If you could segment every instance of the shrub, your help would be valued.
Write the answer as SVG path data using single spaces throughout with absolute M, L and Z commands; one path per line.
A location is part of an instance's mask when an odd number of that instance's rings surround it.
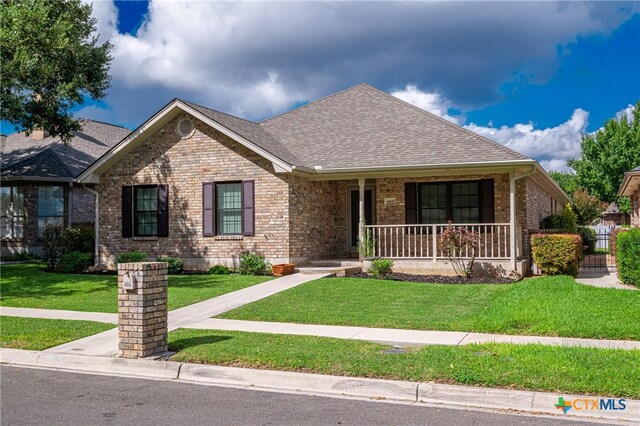
M 610 254 L 614 257 L 616 257 L 617 253 L 617 237 L 620 233 L 628 230 L 628 228 L 615 228 L 610 231 L 609 240 L 609 246 Z
M 156 259 L 159 262 L 164 262 L 168 263 L 168 274 L 175 275 L 183 273 L 184 269 L 184 262 L 179 258 L 164 257 Z
M 64 254 L 65 253 L 79 252 L 84 253 L 94 253 L 95 247 L 95 232 L 93 228 L 85 226 L 81 227 L 70 227 L 65 229 L 61 235 Z
M 269 262 L 265 261 L 264 257 L 254 253 L 242 253 L 238 271 L 241 275 L 268 275 L 271 271 L 271 266 Z
M 555 232 L 559 232 L 572 234 L 577 232 L 576 223 L 576 216 L 568 203 L 561 214 L 553 214 L 546 217 L 541 221 L 540 226 L 541 230 L 554 230 Z
M 25 251 L 19 251 L 21 252 L 17 252 L 9 254 L 8 254 L 2 257 L 2 261 L 10 262 L 19 261 L 26 261 L 36 259 L 38 257 Z
M 208 270 L 209 275 L 210 274 L 217 275 L 229 275 L 232 271 L 227 267 L 223 265 L 219 264 L 215 265 Z
M 373 234 L 371 229 L 366 228 L 366 221 L 362 221 L 361 231 L 362 239 L 358 241 L 358 250 L 364 258 L 369 258 L 374 256 L 375 246 L 375 241 L 373 237 Z
M 43 234 L 42 236 L 44 243 L 43 251 L 44 259 L 47 263 L 48 270 L 52 272 L 55 271 L 58 260 L 63 253 L 63 247 L 64 249 L 62 238 L 63 228 L 61 225 L 51 224 L 47 224 L 43 229 Z
M 381 279 L 385 279 L 388 275 L 392 273 L 393 261 L 389 259 L 379 258 L 381 259 L 376 259 L 372 261 L 372 264 L 368 271 L 374 278 Z
M 618 274 L 621 281 L 626 284 L 640 286 L 640 229 L 631 229 L 617 235 L 617 254 L 616 259 L 618 270 Z
M 454 227 L 450 220 L 448 226 L 442 231 L 439 242 L 442 251 L 451 263 L 454 269 L 455 273 L 459 276 L 467 278 L 471 277 L 473 265 L 478 247 L 478 234 L 475 232 L 464 227 Z M 468 257 L 462 257 L 468 254 Z
M 93 261 L 93 256 L 91 253 L 73 252 L 69 252 L 61 255 L 57 261 L 55 270 L 59 273 L 65 273 L 65 274 L 82 272 L 92 265 Z
M 119 254 L 117 258 L 117 263 L 122 263 L 143 262 L 147 262 L 147 255 L 145 252 L 137 251 L 130 251 Z
M 534 234 L 531 238 L 532 255 L 535 263 L 543 274 L 549 275 L 566 274 L 576 276 L 579 268 L 579 261 L 582 251 L 582 243 L 580 235 L 570 234 Z
M 577 230 L 582 239 L 585 254 L 591 254 L 595 252 L 596 239 L 597 239 L 595 230 L 590 228 L 585 228 L 581 227 L 577 229 Z

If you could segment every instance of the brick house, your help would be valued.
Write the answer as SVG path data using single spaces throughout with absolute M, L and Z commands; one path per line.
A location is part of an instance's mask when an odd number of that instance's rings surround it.
M 631 206 L 631 226 L 640 228 L 640 165 L 630 171 L 625 173 L 622 183 L 618 192 L 618 196 L 627 196 L 630 198 Z
M 67 226 L 93 226 L 95 219 L 94 195 L 76 181 L 77 176 L 131 131 L 121 127 L 90 120 L 84 120 L 80 131 L 76 132 L 70 142 L 66 146 L 57 138 L 50 137 L 45 131 L 34 131 L 29 137 L 22 132 L 2 137 L 0 183 L 0 226 L 1 254 L 4 255 L 26 251 L 37 255 L 42 245 L 40 237 L 44 226 L 50 222 Z
M 529 231 L 538 229 L 541 218 L 561 210 L 569 198 L 534 160 L 362 83 L 352 88 L 258 123 L 252 122 L 177 99 L 172 101 L 88 168 L 77 178 L 79 183 L 95 186 L 99 199 L 99 260 L 111 268 L 118 253 L 136 249 L 147 252 L 150 258 L 167 255 L 184 259 L 187 268 L 205 268 L 218 263 L 235 265 L 241 252 L 250 251 L 264 255 L 273 263 L 293 262 L 300 265 L 310 260 L 358 257 L 359 233 L 370 236 L 369 256 L 395 258 L 396 270 L 451 272 L 437 247 L 437 236 L 450 218 L 457 224 L 466 224 L 481 234 L 478 267 L 490 273 L 507 274 L 514 270 L 526 271 L 529 255 Z

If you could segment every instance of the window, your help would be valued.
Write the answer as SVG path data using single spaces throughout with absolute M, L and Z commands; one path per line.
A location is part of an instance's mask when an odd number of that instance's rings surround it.
M 483 181 L 443 182 L 418 184 L 418 222 L 425 224 L 442 224 L 450 220 L 455 223 L 478 223 L 492 221 L 493 211 L 493 181 Z M 483 205 L 483 186 L 487 186 L 485 200 L 487 205 Z M 486 214 L 483 221 L 483 206 Z M 488 182 L 490 185 L 484 184 Z
M 242 195 L 241 182 L 234 182 L 232 183 L 216 183 L 216 216 L 217 220 L 216 227 L 218 235 L 242 235 Z
M 24 196 L 21 188 L 17 187 L 2 187 L 0 193 L 0 205 L 1 210 L 0 221 L 0 237 L 3 239 L 19 239 L 23 238 L 24 215 Z
M 49 224 L 64 226 L 65 212 L 65 192 L 63 186 L 44 186 L 38 188 L 38 236 L 41 237 L 45 226 Z
M 135 236 L 157 236 L 158 214 L 158 190 L 157 186 L 137 186 L 135 189 Z

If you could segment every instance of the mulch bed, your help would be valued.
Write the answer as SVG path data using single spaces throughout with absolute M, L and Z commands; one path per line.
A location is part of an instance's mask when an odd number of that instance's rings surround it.
M 430 283 L 447 284 L 503 284 L 516 282 L 515 280 L 504 277 L 476 277 L 466 278 L 458 276 L 426 275 L 418 275 L 402 273 L 391 273 L 386 279 L 390 280 L 408 282 Z M 364 273 L 358 273 L 360 274 L 349 275 L 350 278 L 373 278 L 370 274 Z

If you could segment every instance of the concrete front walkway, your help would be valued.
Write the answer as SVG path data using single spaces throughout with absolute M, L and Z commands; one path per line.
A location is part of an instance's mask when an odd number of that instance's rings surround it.
M 388 344 L 399 344 L 408 346 L 427 345 L 461 345 L 487 343 L 538 344 L 557 346 L 571 346 L 624 349 L 640 349 L 640 341 L 605 340 L 576 338 L 492 334 L 465 332 L 411 330 L 374 328 L 346 326 L 335 326 L 234 320 L 212 318 L 191 324 L 187 328 L 238 331 L 294 335 L 304 335 L 345 339 L 352 340 L 363 340 Z
M 169 330 L 174 330 L 181 327 L 187 327 L 191 324 L 267 297 L 313 280 L 328 276 L 329 274 L 304 275 L 298 273 L 262 283 L 229 293 L 178 309 L 169 312 Z M 89 355 L 97 355 L 112 356 L 118 354 L 118 329 L 114 329 L 48 349 L 44 352 L 69 353 L 77 353 Z
M 581 270 L 576 280 L 576 282 L 583 284 L 601 288 L 612 288 L 630 290 L 638 290 L 637 287 L 625 285 L 619 282 L 616 272 L 604 270 L 600 271 L 585 271 Z

